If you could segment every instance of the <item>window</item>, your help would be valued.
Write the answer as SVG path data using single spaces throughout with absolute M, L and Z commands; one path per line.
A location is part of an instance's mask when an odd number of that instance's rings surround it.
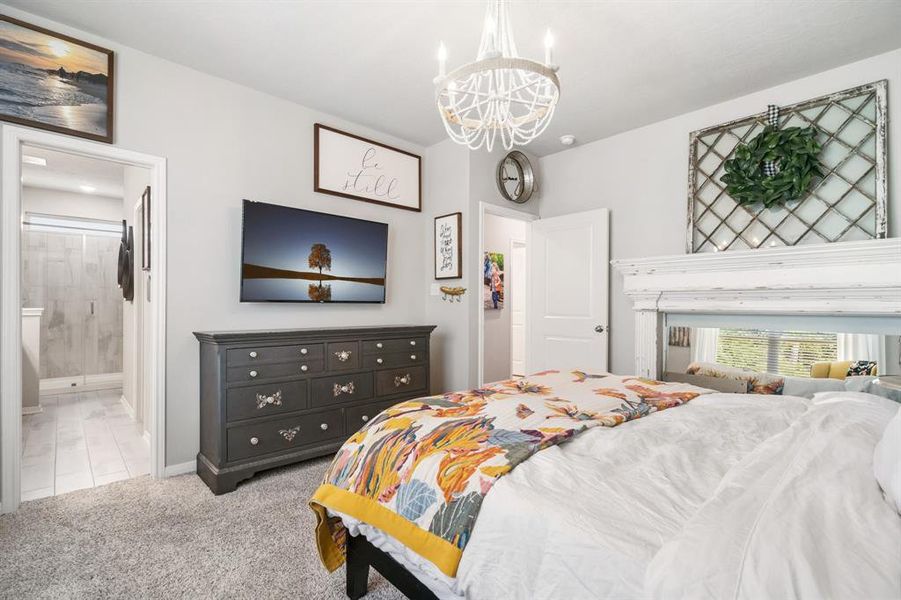
M 717 345 L 716 362 L 730 366 L 783 375 L 807 377 L 814 362 L 823 361 L 835 361 L 837 354 L 837 335 L 833 333 L 818 333 L 791 331 L 748 330 L 736 329 L 720 329 Z

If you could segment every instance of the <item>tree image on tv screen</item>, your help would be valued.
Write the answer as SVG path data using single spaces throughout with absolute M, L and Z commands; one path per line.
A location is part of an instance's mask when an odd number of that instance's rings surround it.
M 332 301 L 332 288 L 330 284 L 323 285 L 321 282 L 318 284 L 308 284 L 308 297 L 315 302 L 328 302 Z
M 322 284 L 322 270 L 331 271 L 331 252 L 325 244 L 321 243 L 316 243 L 311 246 L 311 250 L 308 259 L 308 266 L 311 268 L 318 268 L 319 272 L 319 280 L 318 285 L 311 284 L 308 288 L 308 295 L 311 300 L 318 302 L 326 302 L 331 300 L 331 286 Z
M 320 285 L 322 280 L 322 272 L 324 268 L 327 271 L 331 270 L 331 252 L 325 244 L 320 243 L 316 243 L 311 246 L 311 251 L 308 258 L 308 266 L 311 268 L 318 268 L 320 276 Z

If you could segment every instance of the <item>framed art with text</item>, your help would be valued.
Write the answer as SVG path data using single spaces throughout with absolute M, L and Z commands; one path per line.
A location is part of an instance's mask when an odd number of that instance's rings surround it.
M 378 142 L 316 123 L 314 127 L 314 191 L 414 211 L 421 211 L 421 156 Z
M 462 278 L 462 213 L 458 212 L 434 218 L 434 252 L 435 280 Z
M 114 53 L 110 50 L 0 14 L 0 120 L 108 143 L 113 141 L 114 72 Z

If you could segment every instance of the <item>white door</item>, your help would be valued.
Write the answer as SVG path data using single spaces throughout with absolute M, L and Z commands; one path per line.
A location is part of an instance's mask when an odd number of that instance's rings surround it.
M 606 372 L 608 364 L 609 211 L 604 208 L 590 211 L 539 220 L 532 223 L 528 245 L 530 260 L 528 276 L 530 293 L 527 310 L 530 342 L 527 348 L 527 371 L 531 373 L 548 369 L 579 369 L 591 372 Z
M 508 267 L 509 275 L 509 282 L 508 293 L 511 323 L 511 375 L 516 376 L 526 375 L 525 365 L 526 295 L 527 288 L 526 277 L 526 245 L 524 240 L 512 240 L 510 258 Z

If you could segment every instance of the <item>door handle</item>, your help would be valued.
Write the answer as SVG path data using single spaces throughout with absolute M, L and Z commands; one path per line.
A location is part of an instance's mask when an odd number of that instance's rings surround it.
M 594 327 L 594 331 L 597 333 L 602 333 L 605 331 L 605 327 L 602 325 L 597 325 Z

